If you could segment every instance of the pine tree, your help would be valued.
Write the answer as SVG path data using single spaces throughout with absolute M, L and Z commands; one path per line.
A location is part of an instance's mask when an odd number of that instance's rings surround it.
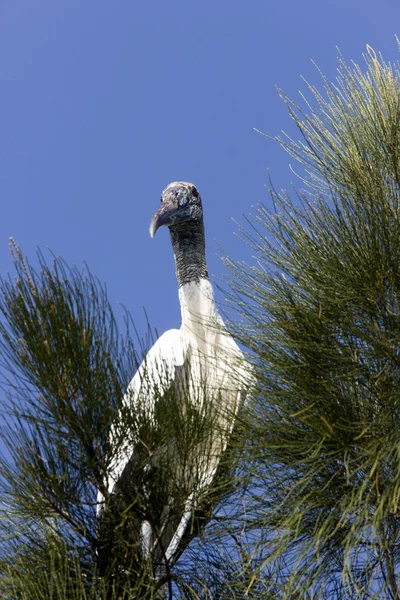
M 253 482 L 246 497 L 250 528 L 264 531 L 264 539 L 256 545 L 267 557 L 252 581 L 262 578 L 265 565 L 269 566 L 270 589 L 278 590 L 276 598 L 400 598 L 400 225 L 400 66 L 387 64 L 367 46 L 365 73 L 355 64 L 349 66 L 339 57 L 339 74 L 334 85 L 324 79 L 324 93 L 309 84 L 312 101 L 307 101 L 304 111 L 281 91 L 280 93 L 302 137 L 299 142 L 282 135 L 275 140 L 303 165 L 302 185 L 305 189 L 290 198 L 288 193 L 270 190 L 276 211 L 268 212 L 262 204 L 241 234 L 256 254 L 256 266 L 247 266 L 224 257 L 231 272 L 231 299 L 245 321 L 239 336 L 252 351 L 261 391 L 255 408 L 248 452 L 253 458 Z
M 128 336 L 120 336 L 105 290 L 88 272 L 68 268 L 61 259 L 54 257 L 53 264 L 48 266 L 40 253 L 38 273 L 27 262 L 13 240 L 11 245 L 17 277 L 1 281 L 0 310 L 3 317 L 0 327 L 0 357 L 7 397 L 4 402 L 1 435 L 5 449 L 0 461 L 0 595 L 6 599 L 95 598 L 98 586 L 96 578 L 97 527 L 95 513 L 97 489 L 102 489 L 103 476 L 110 458 L 108 439 L 110 428 L 125 387 L 138 359 Z

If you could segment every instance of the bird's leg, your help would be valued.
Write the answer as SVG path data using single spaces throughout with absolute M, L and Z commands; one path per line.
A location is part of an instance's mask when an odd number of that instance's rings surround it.
M 151 542 L 153 531 L 153 529 L 149 520 L 145 519 L 142 523 L 140 532 L 142 552 L 143 556 L 147 559 L 151 554 L 152 550 L 151 546 Z M 144 483 L 143 488 L 143 493 L 147 501 L 149 501 L 149 491 L 146 485 Z M 151 465 L 147 464 L 144 468 L 144 474 L 148 475 L 151 470 Z
M 184 534 L 193 513 L 194 506 L 193 497 L 193 492 L 185 502 L 184 507 L 184 512 L 182 518 L 170 543 L 165 554 L 165 559 L 168 564 L 175 553 Z
M 140 531 L 141 540 L 142 554 L 146 559 L 150 556 L 152 548 L 151 547 L 151 540 L 153 531 L 150 523 L 147 519 L 141 523 L 141 533 Z

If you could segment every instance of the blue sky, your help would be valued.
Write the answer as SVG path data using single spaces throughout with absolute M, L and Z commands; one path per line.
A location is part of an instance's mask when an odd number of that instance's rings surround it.
M 232 234 L 237 228 L 231 218 L 241 221 L 259 201 L 270 202 L 264 187 L 268 182 L 268 167 L 276 188 L 289 187 L 293 177 L 289 169 L 290 158 L 278 145 L 254 132 L 253 127 L 275 136 L 281 129 L 295 133 L 275 88 L 277 84 L 296 99 L 305 86 L 300 74 L 315 83 L 320 80 L 311 58 L 330 79 L 335 78 L 337 45 L 347 59 L 360 62 L 367 43 L 389 60 L 398 60 L 395 33 L 400 34 L 400 5 L 398 1 L 336 0 L 294 2 L 205 0 L 198 2 L 171 0 L 0 0 L 0 194 L 2 210 L 0 222 L 0 275 L 5 275 L 12 268 L 7 242 L 12 235 L 33 263 L 36 247 L 50 248 L 71 264 L 88 263 L 93 273 L 107 285 L 111 301 L 119 315 L 118 300 L 130 310 L 141 333 L 145 331 L 142 307 L 147 310 L 151 324 L 161 331 L 179 325 L 180 319 L 172 253 L 167 230 L 160 230 L 152 241 L 147 226 L 159 204 L 161 191 L 170 181 L 182 179 L 195 182 L 202 196 L 205 212 L 209 272 L 218 278 L 225 270 L 217 254 L 217 242 L 234 258 L 252 260 L 248 249 Z

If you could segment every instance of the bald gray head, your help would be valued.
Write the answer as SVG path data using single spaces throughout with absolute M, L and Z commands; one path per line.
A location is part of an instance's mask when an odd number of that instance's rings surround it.
M 161 206 L 153 217 L 150 226 L 150 234 L 152 238 L 160 226 L 167 226 L 170 231 L 176 265 L 176 272 L 179 286 L 208 277 L 205 259 L 205 242 L 202 201 L 198 190 L 192 183 L 179 181 L 171 183 L 163 190 L 161 198 Z
M 200 195 L 196 188 L 193 184 L 186 182 L 172 182 L 163 190 L 161 198 L 161 206 L 152 219 L 150 226 L 150 236 L 153 237 L 160 226 L 164 225 L 170 227 L 193 221 L 201 221 L 203 218 L 202 204 Z

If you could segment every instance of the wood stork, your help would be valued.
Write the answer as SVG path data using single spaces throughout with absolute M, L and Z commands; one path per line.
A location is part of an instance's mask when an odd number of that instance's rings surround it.
M 115 424 L 111 433 L 111 442 L 119 446 L 106 483 L 108 500 L 99 493 L 100 521 L 109 513 L 108 542 L 102 550 L 106 561 L 117 544 L 109 527 L 122 532 L 122 544 L 126 540 L 125 554 L 136 555 L 132 563 L 150 560 L 153 573 L 160 578 L 168 573 L 192 538 L 210 517 L 212 506 L 207 494 L 221 467 L 221 457 L 226 449 L 249 379 L 242 352 L 229 334 L 217 310 L 206 264 L 202 200 L 199 193 L 192 183 L 178 181 L 170 184 L 162 191 L 161 204 L 150 223 L 151 238 L 162 225 L 169 228 L 176 266 L 182 321 L 180 329 L 172 329 L 163 334 L 149 351 L 128 387 L 123 400 L 122 413 L 132 415 L 134 425 L 129 432 Z M 123 524 L 112 515 L 128 515 Z

